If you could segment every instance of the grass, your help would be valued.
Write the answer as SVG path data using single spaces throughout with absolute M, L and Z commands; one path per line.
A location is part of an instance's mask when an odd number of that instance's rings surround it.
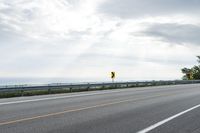
M 69 89 L 52 89 L 50 90 L 36 90 L 20 91 L 4 92 L 0 93 L 0 98 L 8 98 L 13 97 L 28 96 L 41 95 L 52 94 L 67 93 L 71 92 L 70 91 Z

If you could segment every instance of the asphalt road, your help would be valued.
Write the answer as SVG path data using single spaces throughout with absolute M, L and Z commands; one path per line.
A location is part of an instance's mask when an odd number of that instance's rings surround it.
M 100 91 L 96 91 L 76 93 L 53 95 L 26 97 L 4 99 L 0 99 L 0 133 L 132 133 L 136 132 L 143 133 L 149 132 L 156 133 L 162 132 L 163 133 L 200 133 L 200 84 L 195 84 L 193 85 L 183 85 L 169 86 L 149 87 L 139 88 L 121 89 Z

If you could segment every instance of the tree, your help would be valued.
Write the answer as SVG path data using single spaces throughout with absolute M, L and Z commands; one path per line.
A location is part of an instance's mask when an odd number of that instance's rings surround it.
M 191 68 L 186 68 L 186 67 L 182 69 L 181 70 L 184 75 L 183 78 L 185 80 L 196 80 L 200 79 L 200 56 L 197 56 L 198 60 L 197 58 L 197 63 L 198 61 L 199 65 L 196 65 Z
M 200 79 L 200 66 L 194 66 L 192 69 L 192 75 L 193 79 Z
M 197 60 L 198 63 L 200 63 L 200 56 L 197 56 L 198 59 Z
M 181 73 L 185 74 L 183 77 L 184 80 L 188 80 L 193 79 L 191 77 L 192 69 L 186 68 L 184 68 L 180 70 L 183 72 Z

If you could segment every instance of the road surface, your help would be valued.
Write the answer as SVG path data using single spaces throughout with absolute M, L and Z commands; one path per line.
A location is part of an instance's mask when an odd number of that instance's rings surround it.
M 133 133 L 137 132 L 140 133 L 160 133 L 158 132 L 167 133 L 200 133 L 200 84 L 194 84 L 192 85 L 185 85 L 163 86 L 138 88 L 122 89 L 99 91 L 84 92 L 63 94 L 39 96 L 14 98 L 4 99 L 0 99 L 0 133 Z

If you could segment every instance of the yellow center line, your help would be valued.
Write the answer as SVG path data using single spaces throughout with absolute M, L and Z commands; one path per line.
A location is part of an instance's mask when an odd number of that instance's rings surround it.
M 0 122 L 0 126 L 12 124 L 26 121 L 38 119 L 43 118 L 54 116 L 63 114 L 67 113 L 80 111 L 90 109 L 99 107 L 103 107 L 111 105 L 115 105 L 116 104 L 128 102 L 132 101 L 145 100 L 147 99 L 160 97 L 165 96 L 172 95 L 170 94 L 166 95 L 161 95 L 144 98 L 132 99 L 120 100 L 122 101 L 117 101 L 106 103 L 94 105 L 95 106 L 84 107 L 76 109 L 67 110 L 59 112 L 52 113 L 41 115 L 36 116 L 32 117 L 30 117 L 14 120 L 4 122 Z

